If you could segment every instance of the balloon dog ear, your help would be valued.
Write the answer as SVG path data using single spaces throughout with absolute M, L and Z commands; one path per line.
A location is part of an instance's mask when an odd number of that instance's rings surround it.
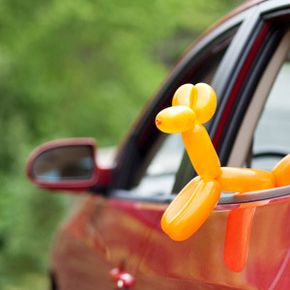
M 172 102 L 172 106 L 177 106 L 181 105 L 189 107 L 192 109 L 194 108 L 197 100 L 198 93 L 197 89 L 194 85 L 190 84 L 184 84 L 177 89 L 173 97 Z
M 196 103 L 195 103 L 193 108 L 196 113 L 197 117 L 197 120 L 202 124 L 203 124 L 209 121 L 215 113 L 217 104 L 217 98 L 215 92 L 212 87 L 204 83 L 199 83 L 194 86 L 197 90 L 197 98 Z
M 212 117 L 216 111 L 217 101 L 216 95 L 212 87 L 204 83 L 199 83 L 195 85 L 189 84 L 185 84 L 179 87 L 176 91 L 173 97 L 172 102 L 172 106 L 180 106 L 180 105 L 189 107 L 195 111 L 197 116 L 197 120 L 202 124 L 208 122 Z

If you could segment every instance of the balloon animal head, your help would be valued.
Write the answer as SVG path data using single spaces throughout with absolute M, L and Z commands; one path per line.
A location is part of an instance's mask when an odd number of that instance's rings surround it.
M 197 123 L 204 124 L 210 120 L 214 114 L 216 109 L 216 96 L 214 91 L 209 85 L 202 83 L 194 85 L 190 84 L 186 84 L 180 87 L 176 92 L 173 97 L 172 103 L 172 107 L 167 108 L 161 111 L 156 117 L 155 122 L 158 129 L 165 133 L 180 133 L 188 131 L 193 129 L 196 122 Z

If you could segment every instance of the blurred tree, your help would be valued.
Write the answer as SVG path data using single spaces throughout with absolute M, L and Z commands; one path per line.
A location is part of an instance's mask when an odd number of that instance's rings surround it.
M 96 137 L 100 146 L 115 144 L 127 130 L 141 106 L 156 89 L 171 67 L 197 35 L 232 8 L 242 2 L 237 0 L 174 0 L 134 1 L 124 0 L 118 1 L 96 0 L 29 0 L 0 0 L 0 130 L 1 134 L 0 153 L 0 288 L 13 283 L 22 290 L 27 283 L 27 289 L 31 289 L 30 282 L 24 282 L 28 274 L 46 271 L 47 263 L 47 251 L 56 223 L 63 214 L 67 200 L 56 196 L 41 194 L 26 181 L 23 173 L 24 163 L 29 151 L 37 144 L 54 138 L 74 136 L 89 136 Z

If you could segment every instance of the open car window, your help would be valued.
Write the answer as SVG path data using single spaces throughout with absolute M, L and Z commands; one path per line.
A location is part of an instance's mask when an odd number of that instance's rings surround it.
M 182 157 L 184 153 L 184 149 L 182 141 L 180 134 L 174 134 L 168 136 L 162 144 L 154 157 L 148 167 L 145 174 L 136 189 L 136 192 L 138 195 L 145 196 L 151 195 L 152 193 L 156 196 L 161 195 L 170 194 L 175 180 L 175 175 L 179 167 Z

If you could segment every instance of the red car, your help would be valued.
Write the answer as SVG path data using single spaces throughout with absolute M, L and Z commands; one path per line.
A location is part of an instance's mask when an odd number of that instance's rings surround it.
M 177 65 L 161 89 L 145 109 L 119 148 L 113 165 L 109 168 L 102 168 L 97 165 L 95 144 L 92 139 L 79 139 L 55 141 L 37 148 L 30 158 L 27 168 L 28 174 L 34 183 L 43 188 L 71 191 L 87 196 L 59 229 L 53 251 L 51 268 L 52 274 L 52 289 L 64 290 L 141 289 L 152 290 L 187 289 L 290 289 L 290 186 L 239 194 L 222 194 L 220 200 L 208 219 L 194 235 L 182 242 L 173 241 L 161 230 L 160 220 L 164 211 L 184 185 L 196 175 L 185 152 L 179 135 L 165 135 L 156 129 L 154 119 L 158 112 L 169 106 L 174 93 L 181 84 L 204 82 L 212 85 L 218 97 L 217 112 L 207 127 L 223 166 L 232 166 L 271 169 L 277 161 L 290 152 L 290 2 L 286 0 L 250 1 L 233 12 L 200 38 Z M 230 218 L 235 210 L 253 211 L 248 220 L 243 220 L 232 234 L 234 244 L 229 244 L 227 229 Z M 245 253 L 243 263 L 235 269 L 235 261 L 239 261 L 241 253 Z M 238 236 L 242 227 L 248 227 L 247 236 Z

